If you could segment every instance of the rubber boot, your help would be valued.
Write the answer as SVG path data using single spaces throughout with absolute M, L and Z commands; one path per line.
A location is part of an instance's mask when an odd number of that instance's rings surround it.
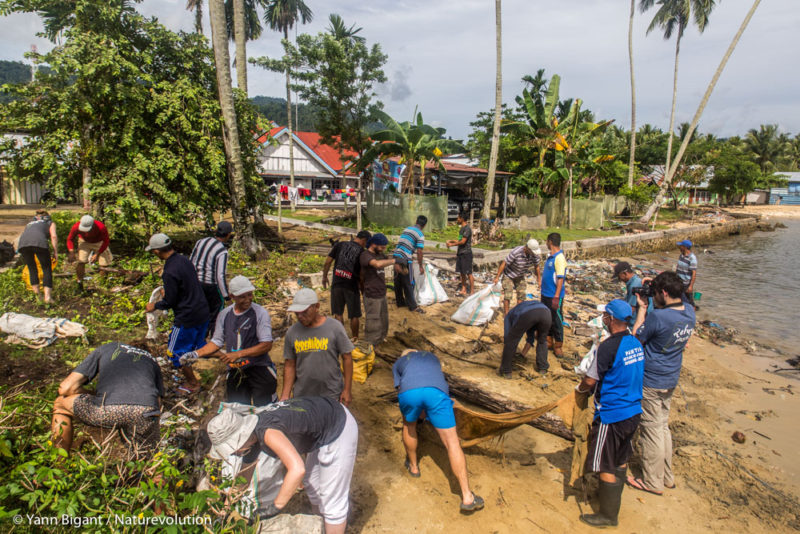
M 563 352 L 562 348 L 563 346 L 563 342 L 554 342 L 553 349 L 554 355 L 558 357 L 562 357 L 563 356 Z
M 581 514 L 580 520 L 589 525 L 599 528 L 618 526 L 618 517 L 621 501 L 621 495 L 625 483 L 619 480 L 614 483 L 608 483 L 601 480 L 599 483 L 599 513 L 595 514 Z
M 627 479 L 627 466 L 623 467 L 617 467 L 615 471 L 615 474 L 617 482 L 621 482 L 624 483 Z

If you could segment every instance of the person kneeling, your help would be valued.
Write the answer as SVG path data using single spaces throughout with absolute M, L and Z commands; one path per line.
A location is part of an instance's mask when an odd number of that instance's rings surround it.
M 311 504 L 325 519 L 325 534 L 341 534 L 345 532 L 349 505 L 349 490 L 356 456 L 358 429 L 355 419 L 343 405 L 331 399 L 323 397 L 296 397 L 270 405 L 257 414 L 244 416 L 240 428 L 242 436 L 249 436 L 241 443 L 235 444 L 240 448 L 234 453 L 240 456 L 250 456 L 257 448 L 269 456 L 279 458 L 287 470 L 280 489 L 271 506 L 260 512 L 263 517 L 275 516 L 285 507 L 302 482 Z M 301 455 L 306 455 L 305 462 Z
M 53 443 L 69 452 L 73 438 L 73 417 L 86 425 L 109 429 L 118 429 L 135 454 L 152 452 L 159 440 L 160 399 L 164 394 L 161 370 L 153 356 L 147 351 L 114 341 L 98 347 L 60 384 L 58 391 L 59 395 L 55 401 L 52 427 Z M 90 381 L 97 377 L 96 393 L 92 395 L 81 387 Z
M 596 527 L 617 526 L 618 518 L 628 461 L 632 453 L 632 437 L 638 426 L 642 411 L 641 403 L 644 368 L 644 351 L 640 342 L 628 332 L 627 322 L 632 315 L 632 308 L 624 301 L 616 299 L 606 304 L 602 321 L 612 335 L 599 345 L 595 359 L 586 375 L 576 389 L 580 393 L 594 392 L 595 416 L 590 430 L 586 472 L 599 472 L 599 514 L 581 514 L 580 521 Z
M 407 349 L 393 365 L 394 386 L 398 389 L 398 399 L 403 418 L 402 440 L 407 454 L 405 466 L 412 477 L 416 478 L 420 477 L 417 453 L 418 438 L 417 433 L 417 421 L 425 415 L 434 427 L 447 450 L 451 468 L 459 483 L 462 496 L 461 511 L 467 513 L 481 510 L 484 506 L 484 500 L 470 490 L 465 457 L 458 438 L 452 400 L 438 358 L 430 352 Z

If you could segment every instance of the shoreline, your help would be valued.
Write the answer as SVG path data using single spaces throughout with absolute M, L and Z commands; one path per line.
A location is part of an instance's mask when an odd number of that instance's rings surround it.
M 732 214 L 754 215 L 769 219 L 800 219 L 800 206 L 786 205 L 749 205 L 742 207 L 731 207 L 725 209 Z

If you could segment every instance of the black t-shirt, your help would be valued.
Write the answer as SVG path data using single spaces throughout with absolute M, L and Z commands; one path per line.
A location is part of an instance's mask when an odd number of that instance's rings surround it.
M 84 376 L 90 381 L 97 377 L 96 394 L 102 405 L 135 405 L 157 407 L 159 399 L 164 393 L 161 369 L 151 354 L 144 350 L 116 342 L 102 345 L 92 352 L 74 371 Z
M 196 327 L 201 325 L 209 320 L 209 313 L 208 302 L 198 279 L 194 266 L 189 259 L 178 253 L 174 253 L 165 261 L 162 275 L 164 298 L 155 304 L 156 309 L 167 310 L 171 308 L 174 312 L 174 322 L 175 326 Z
M 342 434 L 346 421 L 346 414 L 343 406 L 336 401 L 323 397 L 298 397 L 268 405 L 263 412 L 258 413 L 258 421 L 254 429 L 261 449 L 266 454 L 273 457 L 278 457 L 264 442 L 264 434 L 269 429 L 275 429 L 284 433 L 295 448 L 299 454 L 307 454 L 333 442 Z
M 364 295 L 369 298 L 383 298 L 386 294 L 385 271 L 383 268 L 377 269 L 368 264 L 373 260 L 384 260 L 388 258 L 383 254 L 375 254 L 368 250 L 364 250 L 360 257 L 360 263 L 363 275 L 364 283 Z
M 332 286 L 339 286 L 354 290 L 358 290 L 358 284 L 360 273 L 360 269 L 359 258 L 363 250 L 361 246 L 354 241 L 336 242 L 328 255 L 334 259 L 334 266 Z
M 469 224 L 465 224 L 460 228 L 459 233 L 459 240 L 466 237 L 466 242 L 462 245 L 458 245 L 457 250 L 457 255 L 467 254 L 472 252 L 471 245 L 472 233 L 473 235 L 472 229 Z

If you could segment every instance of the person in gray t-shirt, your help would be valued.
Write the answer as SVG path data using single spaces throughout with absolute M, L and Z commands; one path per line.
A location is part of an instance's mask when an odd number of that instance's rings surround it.
M 83 423 L 92 426 L 118 429 L 126 440 L 134 444 L 137 451 L 152 451 L 159 441 L 160 398 L 165 395 L 161 370 L 154 357 L 147 351 L 140 348 L 112 341 L 97 348 L 60 383 L 55 403 L 52 424 L 53 442 L 68 451 L 71 447 L 73 434 L 72 418 L 76 418 Z M 96 391 L 93 395 L 83 389 L 83 385 L 96 378 Z
M 296 313 L 298 321 L 288 329 L 284 342 L 284 374 L 283 387 L 280 400 L 291 398 L 294 387 L 294 397 L 324 396 L 340 402 L 348 406 L 351 400 L 353 366 L 351 353 L 354 347 L 341 323 L 335 320 L 320 314 L 318 297 L 313 290 L 305 288 L 296 293 L 288 311 Z M 339 366 L 340 356 L 343 363 L 344 377 Z

